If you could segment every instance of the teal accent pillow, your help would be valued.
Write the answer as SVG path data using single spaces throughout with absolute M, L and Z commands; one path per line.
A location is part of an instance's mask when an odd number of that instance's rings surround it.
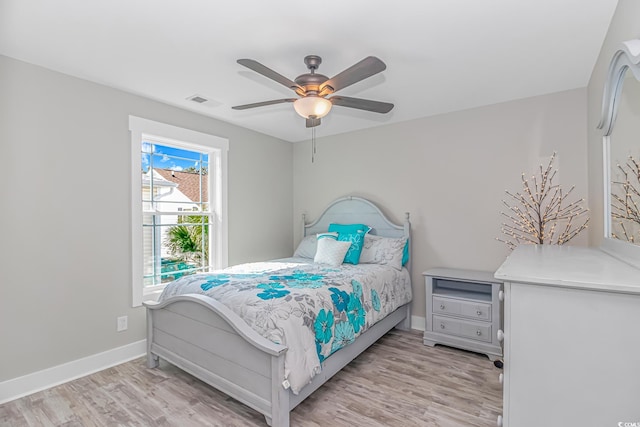
M 403 266 L 406 265 L 409 260 L 409 239 L 407 239 L 407 241 L 404 247 L 403 251 L 402 264 Z
M 345 263 L 358 264 L 364 241 L 364 235 L 370 231 L 372 228 L 364 224 L 343 224 L 331 223 L 328 228 L 328 232 L 338 232 L 338 240 L 346 241 L 350 241 L 352 244 L 344 260 Z
M 338 232 L 339 234 L 343 233 L 350 234 L 356 233 L 360 229 L 365 235 L 371 228 L 364 224 L 342 224 L 330 223 L 328 230 L 330 232 Z
M 338 234 L 338 241 L 344 241 L 352 243 L 349 249 L 345 255 L 343 262 L 358 265 L 360 257 L 363 247 L 365 234 L 362 230 L 358 230 L 354 233 L 346 233 L 342 232 Z

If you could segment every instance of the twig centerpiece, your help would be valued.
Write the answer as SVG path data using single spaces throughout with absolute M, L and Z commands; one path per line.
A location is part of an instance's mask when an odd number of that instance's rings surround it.
M 525 173 L 522 174 L 522 192 L 512 193 L 505 189 L 505 193 L 515 202 L 512 206 L 504 200 L 502 202 L 509 211 L 500 213 L 507 219 L 501 226 L 501 231 L 506 237 L 496 239 L 507 245 L 510 249 L 514 249 L 520 244 L 552 244 L 561 245 L 568 242 L 585 229 L 589 221 L 588 214 L 588 209 L 584 207 L 584 198 L 569 203 L 567 199 L 576 186 L 572 186 L 566 194 L 559 185 L 553 182 L 557 172 L 553 165 L 556 155 L 554 151 L 546 168 L 540 165 L 539 176 L 532 176 L 530 180 L 525 177 Z
M 640 243 L 640 162 L 630 155 L 625 165 L 617 164 L 617 168 L 620 172 L 623 179 L 619 181 L 612 180 L 612 195 L 611 213 L 613 225 L 612 237 L 634 243 Z M 616 233 L 616 229 L 621 231 Z

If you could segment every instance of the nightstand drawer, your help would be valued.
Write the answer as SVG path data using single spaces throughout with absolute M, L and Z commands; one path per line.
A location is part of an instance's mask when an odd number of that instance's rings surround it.
M 492 329 L 490 324 L 483 324 L 451 318 L 437 316 L 433 315 L 433 331 L 448 334 L 455 335 L 476 340 L 490 342 L 492 341 Z
M 491 321 L 491 305 L 482 303 L 464 301 L 436 296 L 433 296 L 433 314 L 440 314 L 451 315 L 484 321 Z

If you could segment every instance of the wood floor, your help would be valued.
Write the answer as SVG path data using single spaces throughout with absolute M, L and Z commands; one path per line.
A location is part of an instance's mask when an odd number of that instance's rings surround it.
M 432 348 L 423 345 L 421 333 L 393 330 L 346 367 L 296 408 L 291 415 L 291 426 L 343 426 L 356 427 L 393 426 L 484 427 L 494 426 L 502 407 L 502 389 L 498 381 L 499 372 L 485 356 L 440 346 Z M 144 359 L 138 359 L 0 406 L 0 426 L 224 426 L 266 426 L 263 416 L 217 391 L 173 366 L 163 363 L 160 369 L 147 369 Z

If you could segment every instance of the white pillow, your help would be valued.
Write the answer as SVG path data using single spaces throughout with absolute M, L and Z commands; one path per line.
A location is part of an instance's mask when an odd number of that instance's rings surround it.
M 388 265 L 400 270 L 402 269 L 402 262 L 404 247 L 407 241 L 407 237 L 399 238 L 389 238 L 367 234 L 365 236 L 364 243 L 359 262 L 362 263 Z
M 317 240 L 326 237 L 337 239 L 338 233 L 336 232 L 329 233 L 328 231 L 324 233 L 319 233 L 316 235 L 309 235 L 303 238 L 295 251 L 293 256 L 296 257 L 309 258 L 313 259 L 315 256 L 317 248 Z
M 295 251 L 293 256 L 295 257 L 310 258 L 314 258 L 316 251 L 317 243 L 317 239 L 315 235 L 310 235 L 303 238 Z
M 329 238 L 322 238 L 317 241 L 317 251 L 314 258 L 314 263 L 328 264 L 332 266 L 340 266 L 343 262 L 345 256 L 351 245 L 352 242 L 340 241 Z

